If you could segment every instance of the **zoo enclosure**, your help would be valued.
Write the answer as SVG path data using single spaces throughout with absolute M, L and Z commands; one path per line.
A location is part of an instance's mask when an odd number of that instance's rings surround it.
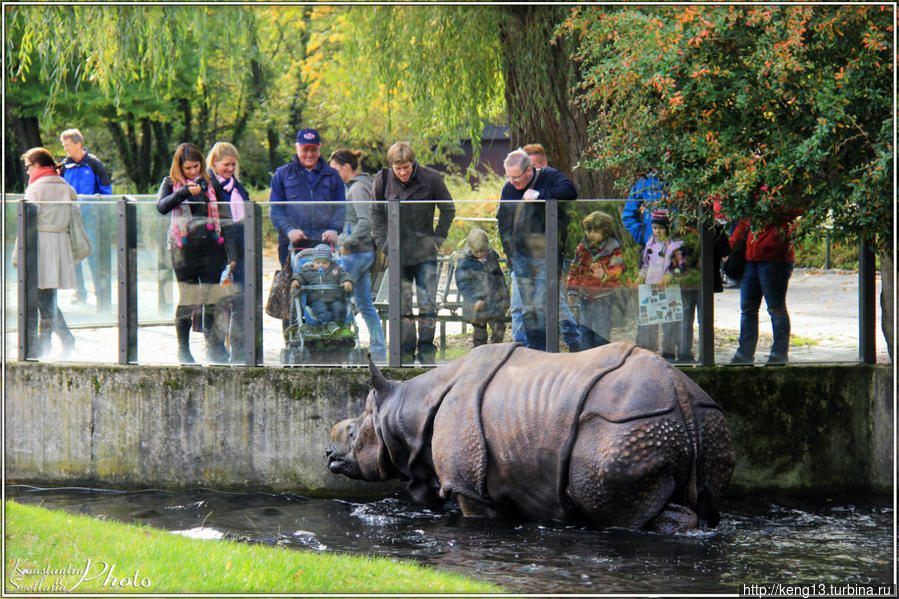
M 94 249 L 101 272 L 95 274 L 98 313 L 115 307 L 113 322 L 109 319 L 101 324 L 117 328 L 118 363 L 138 363 L 137 348 L 138 325 L 172 323 L 162 308 L 171 301 L 164 288 L 171 285 L 171 272 L 167 258 L 164 235 L 169 219 L 155 211 L 155 196 L 123 195 L 114 200 L 79 196 L 80 205 L 96 205 L 101 218 L 97 218 Z M 239 356 L 239 364 L 262 365 L 263 249 L 262 208 L 258 202 L 245 219 L 246 243 L 245 251 L 247 308 L 244 319 L 245 343 L 231 350 Z M 7 225 L 7 240 L 19 233 L 16 305 L 19 332 L 24 331 L 26 310 L 36 302 L 36 206 L 22 202 L 22 195 L 8 194 L 4 205 L 16 208 L 15 232 Z M 713 262 L 711 258 L 711 230 L 704 226 L 700 231 L 698 267 L 701 275 L 698 307 L 697 362 L 703 365 L 714 365 L 714 305 L 712 292 Z M 875 273 L 873 253 L 861 243 L 858 279 L 858 362 L 875 363 Z M 562 283 L 559 260 L 548 259 L 547 264 L 546 323 L 548 351 L 559 351 L 559 287 Z M 387 333 L 389 366 L 401 366 L 399 333 L 400 309 L 396 296 L 400 286 L 398 269 L 388 269 Z M 158 295 L 156 306 L 138 291 L 139 278 L 137 248 L 157 255 L 155 276 Z M 546 256 L 557 257 L 559 252 L 559 202 L 542 200 L 546 213 Z M 388 245 L 389 263 L 400 263 L 399 202 L 388 202 Z M 31 355 L 26 334 L 18 336 L 18 358 L 23 361 Z M 579 204 L 591 205 L 615 204 L 623 200 L 577 200 Z M 115 253 L 115 273 L 111 270 Z

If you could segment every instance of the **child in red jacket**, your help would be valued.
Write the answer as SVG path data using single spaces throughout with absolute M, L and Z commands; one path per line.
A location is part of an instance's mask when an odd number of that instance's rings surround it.
M 621 244 L 614 234 L 614 219 L 606 213 L 597 211 L 588 215 L 583 221 L 584 238 L 577 247 L 574 260 L 570 268 L 567 280 L 568 297 L 569 304 L 577 304 L 580 313 L 579 322 L 582 347 L 587 349 L 609 343 L 611 331 L 611 316 L 616 290 L 620 284 L 620 277 L 624 270 L 624 262 L 621 250 Z

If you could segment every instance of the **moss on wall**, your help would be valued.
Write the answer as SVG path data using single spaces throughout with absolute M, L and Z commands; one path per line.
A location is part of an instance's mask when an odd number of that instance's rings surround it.
M 180 488 L 202 485 L 221 489 L 289 491 L 317 495 L 370 496 L 375 488 L 328 473 L 324 457 L 330 429 L 339 420 L 362 412 L 371 377 L 364 368 L 200 368 L 12 363 L 7 366 L 7 479 L 52 484 L 88 484 L 124 487 L 161 486 Z M 886 492 L 891 488 L 893 468 L 892 369 L 884 366 L 841 366 L 689 368 L 682 369 L 723 406 L 738 460 L 731 487 L 736 491 L 777 490 L 801 491 L 868 490 Z M 425 371 L 421 369 L 384 369 L 386 377 L 403 381 Z

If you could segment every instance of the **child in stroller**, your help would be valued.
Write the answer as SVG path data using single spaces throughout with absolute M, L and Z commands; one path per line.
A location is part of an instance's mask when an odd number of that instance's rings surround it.
M 313 362 L 331 363 L 336 360 L 355 359 L 347 351 L 361 353 L 350 296 L 352 289 L 351 276 L 344 270 L 328 245 L 320 244 L 311 249 L 295 250 L 291 257 L 293 274 L 291 281 L 291 315 L 289 325 L 285 332 L 286 347 L 282 354 L 282 363 Z

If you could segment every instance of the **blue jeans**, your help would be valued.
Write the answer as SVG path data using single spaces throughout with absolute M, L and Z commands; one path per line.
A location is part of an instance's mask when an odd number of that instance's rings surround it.
M 312 317 L 309 324 L 316 325 L 323 325 L 333 322 L 341 326 L 343 325 L 346 319 L 346 310 L 347 306 L 345 300 L 337 300 L 330 302 L 319 300 L 307 302 L 307 308 Z M 315 322 L 310 322 L 314 319 Z
M 514 271 L 511 277 L 510 294 L 510 313 L 511 317 L 513 341 L 518 343 L 525 344 L 527 340 L 524 330 L 522 320 L 523 305 L 517 281 Z
M 522 323 L 527 340 L 526 344 L 530 349 L 546 350 L 546 317 L 545 310 L 546 288 L 546 258 L 534 258 L 524 256 L 517 252 L 513 252 L 512 261 L 512 267 L 516 277 L 522 302 Z
M 434 363 L 436 356 L 436 347 L 433 342 L 435 333 L 437 310 L 436 298 L 438 285 L 436 260 L 428 260 L 417 264 L 405 266 L 401 268 L 401 314 L 402 318 L 401 329 L 403 362 L 411 362 L 417 349 L 419 361 L 423 364 Z M 414 316 L 412 308 L 413 283 L 418 309 L 418 317 Z M 417 342 L 415 323 L 416 319 L 418 323 L 417 330 Z
M 793 267 L 792 262 L 766 262 L 748 261 L 741 284 L 740 297 L 741 315 L 738 356 L 748 360 L 754 358 L 758 337 L 758 314 L 763 296 L 771 319 L 773 332 L 773 343 L 768 357 L 786 360 L 789 346 L 790 321 L 786 306 L 786 294 Z
M 582 343 L 581 331 L 566 301 L 564 290 L 560 284 L 559 327 L 563 340 L 569 347 L 570 351 L 574 352 L 586 348 Z M 510 311 L 512 327 L 513 342 L 525 344 L 527 340 L 522 321 L 523 305 L 516 277 L 514 271 L 511 278 L 510 295 Z
M 370 350 L 374 360 L 382 361 L 386 359 L 386 347 L 384 333 L 378 313 L 374 306 L 371 293 L 371 278 L 369 269 L 374 259 L 374 251 L 367 251 L 342 255 L 341 259 L 345 269 L 352 278 L 353 282 L 353 296 L 356 307 L 362 315 L 368 329 L 370 337 Z

